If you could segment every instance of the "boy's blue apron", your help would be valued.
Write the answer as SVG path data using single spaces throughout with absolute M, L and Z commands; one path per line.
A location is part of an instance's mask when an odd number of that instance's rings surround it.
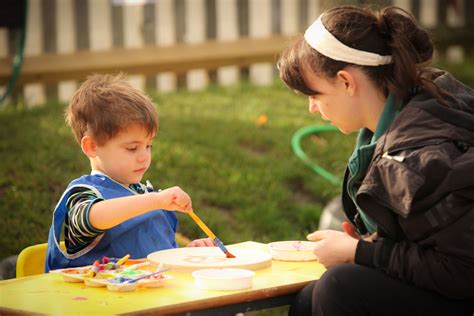
M 94 174 L 84 176 L 71 182 L 55 208 L 52 225 L 49 233 L 47 255 L 45 265 L 45 272 L 55 269 L 78 266 L 90 265 L 96 260 L 105 256 L 113 258 L 120 258 L 128 254 L 133 258 L 144 258 L 150 253 L 164 249 L 177 248 L 175 237 L 177 226 L 177 218 L 175 212 L 171 211 L 157 210 L 149 212 L 128 220 L 108 230 L 96 238 L 90 245 L 76 253 L 70 254 L 60 249 L 60 237 L 67 210 L 66 203 L 72 188 L 79 186 L 91 188 L 100 198 L 109 199 L 137 194 L 102 174 Z

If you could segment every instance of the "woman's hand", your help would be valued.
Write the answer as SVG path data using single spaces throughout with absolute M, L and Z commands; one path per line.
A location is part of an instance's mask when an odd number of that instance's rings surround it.
M 347 233 L 333 230 L 325 230 L 312 233 L 307 236 L 308 240 L 317 242 L 313 252 L 318 258 L 320 263 L 324 265 L 328 269 L 338 264 L 345 263 L 352 263 L 354 262 L 356 247 L 357 247 L 358 239 L 354 238 Z
M 187 193 L 183 191 L 180 187 L 176 186 L 161 191 L 157 193 L 159 198 L 159 204 L 161 209 L 170 210 L 175 210 L 186 213 L 192 209 L 192 204 L 191 199 Z
M 192 241 L 185 246 L 187 247 L 211 247 L 215 246 L 213 242 L 210 238 L 203 238 L 201 239 L 197 239 Z

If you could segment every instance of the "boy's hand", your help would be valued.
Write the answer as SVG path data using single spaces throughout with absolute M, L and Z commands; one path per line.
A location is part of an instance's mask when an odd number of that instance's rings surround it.
M 185 246 L 187 247 L 213 247 L 215 246 L 213 242 L 210 238 L 203 238 L 201 239 L 197 239 L 192 241 Z
M 192 209 L 192 204 L 191 199 L 187 193 L 183 191 L 180 187 L 176 186 L 157 192 L 160 200 L 160 208 L 167 210 L 175 210 L 186 213 Z

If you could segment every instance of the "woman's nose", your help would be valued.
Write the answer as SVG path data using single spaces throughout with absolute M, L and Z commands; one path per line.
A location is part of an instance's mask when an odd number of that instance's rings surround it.
M 315 100 L 311 97 L 309 97 L 309 112 L 311 113 L 315 113 L 319 112 L 319 109 L 317 105 Z

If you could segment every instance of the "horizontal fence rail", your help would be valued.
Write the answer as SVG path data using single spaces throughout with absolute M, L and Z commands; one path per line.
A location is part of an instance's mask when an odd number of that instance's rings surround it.
M 83 51 L 66 54 L 45 54 L 25 58 L 20 78 L 17 84 L 21 85 L 34 82 L 40 82 L 46 84 L 87 77 L 90 73 L 116 73 L 121 71 L 131 74 L 142 74 L 146 75 L 164 72 L 172 72 L 178 74 L 182 74 L 194 69 L 215 70 L 225 66 L 233 65 L 239 67 L 247 67 L 256 63 L 276 61 L 278 54 L 287 46 L 292 37 L 287 36 L 274 36 L 268 38 L 258 39 L 242 38 L 238 40 L 225 42 L 209 41 L 204 43 L 190 44 L 178 44 L 166 47 L 151 46 L 142 48 L 118 49 L 107 51 Z M 7 84 L 11 74 L 11 58 L 2 58 L 0 62 L 0 84 Z

